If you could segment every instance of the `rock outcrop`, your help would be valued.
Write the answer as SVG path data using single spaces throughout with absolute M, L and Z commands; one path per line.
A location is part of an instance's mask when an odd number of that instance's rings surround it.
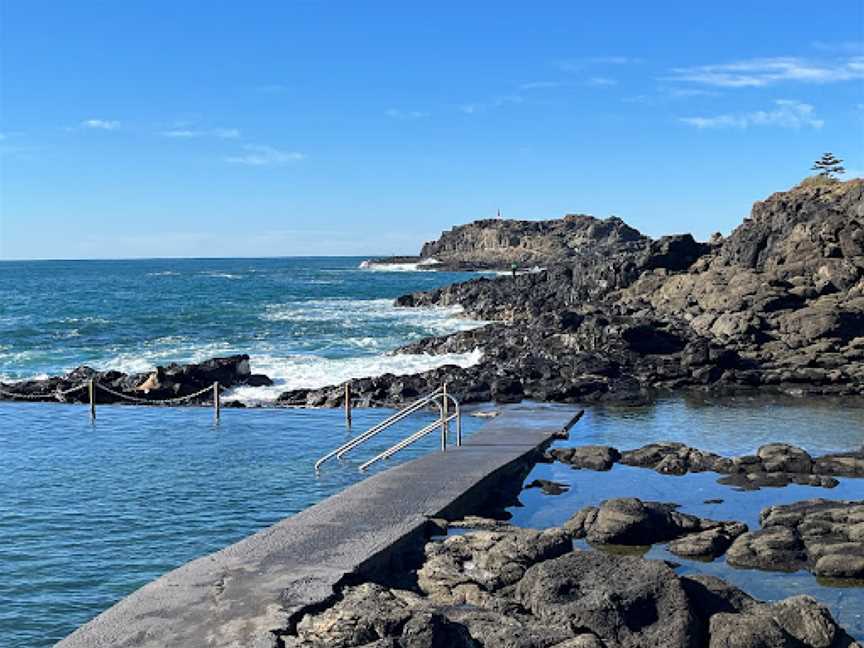
M 470 316 L 495 322 L 476 330 L 418 341 L 399 350 L 406 353 L 485 352 L 480 365 L 446 372 L 456 395 L 466 401 L 529 399 L 566 402 L 601 400 L 642 403 L 658 390 L 698 389 L 723 393 L 757 388 L 795 394 L 864 395 L 864 181 L 810 181 L 755 204 L 751 216 L 728 237 L 703 245 L 686 234 L 651 240 L 615 219 L 600 221 L 583 216 L 544 222 L 481 221 L 455 229 L 423 248 L 426 256 L 529 263 L 542 259 L 545 270 L 513 277 L 483 278 L 397 298 L 398 306 L 462 305 Z M 411 376 L 389 376 L 358 385 L 357 396 L 397 404 L 404 401 L 401 391 L 425 393 L 439 384 L 441 371 Z M 291 393 L 285 399 L 335 404 L 335 388 Z
M 217 381 L 223 389 L 242 385 L 257 386 L 272 385 L 271 379 L 263 374 L 252 374 L 249 356 L 244 354 L 210 359 L 199 363 L 158 366 L 152 372 L 127 374 L 119 371 L 99 371 L 85 366 L 79 367 L 63 376 L 5 384 L 0 383 L 0 400 L 15 400 L 17 394 L 20 399 L 33 400 L 71 402 L 88 402 L 88 392 L 85 386 L 90 380 L 109 389 L 96 388 L 95 393 L 96 403 L 125 402 L 122 396 L 112 394 L 109 390 L 138 400 L 155 401 L 185 397 L 212 386 Z M 212 397 L 209 392 L 194 400 L 209 401 Z
M 748 530 L 745 524 L 733 521 L 715 521 L 677 512 L 677 505 L 666 503 L 643 501 L 637 498 L 617 498 L 603 501 L 598 507 L 589 506 L 579 511 L 565 523 L 564 529 L 576 538 L 584 538 L 593 544 L 606 544 L 644 546 L 670 541 L 669 550 L 678 555 L 711 559 L 723 554 L 736 538 Z
M 461 526 L 483 525 L 489 528 L 428 543 L 414 590 L 393 588 L 379 582 L 345 586 L 335 601 L 324 608 L 309 611 L 278 638 L 286 648 L 637 648 L 740 648 L 744 647 L 797 648 L 860 648 L 832 617 L 828 609 L 810 596 L 795 596 L 771 604 L 758 601 L 716 577 L 701 575 L 679 576 L 667 563 L 630 556 L 614 556 L 603 552 L 573 550 L 565 530 L 530 531 L 491 521 L 472 520 Z
M 623 452 L 608 446 L 557 447 L 550 450 L 547 458 L 569 464 L 576 469 L 608 470 L 616 463 L 637 467 L 649 468 L 663 474 L 672 475 L 710 471 L 725 475 L 718 482 L 744 490 L 757 490 L 762 487 L 782 487 L 791 483 L 828 488 L 836 487 L 839 482 L 835 477 L 864 477 L 864 450 L 828 454 L 814 458 L 803 449 L 789 444 L 774 443 L 761 446 L 754 455 L 727 457 L 690 447 L 682 443 L 661 441 Z
M 838 501 L 815 499 L 785 505 L 768 507 L 760 513 L 761 530 L 746 533 L 737 538 L 727 552 L 727 562 L 736 566 L 772 570 L 794 571 L 805 568 L 816 575 L 829 578 L 864 579 L 864 501 Z

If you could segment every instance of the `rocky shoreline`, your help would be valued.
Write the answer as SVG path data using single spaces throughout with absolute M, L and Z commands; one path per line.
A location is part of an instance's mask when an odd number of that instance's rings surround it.
M 483 360 L 471 367 L 446 366 L 413 375 L 388 374 L 351 381 L 354 406 L 399 406 L 446 383 L 461 403 L 534 401 L 644 403 L 663 393 L 686 391 L 720 394 L 760 391 L 796 395 L 864 396 L 864 180 L 839 181 L 815 178 L 755 204 L 750 216 L 725 239 L 717 235 L 708 243 L 697 242 L 688 234 L 651 239 L 614 217 L 603 220 L 581 215 L 550 221 L 480 221 L 455 228 L 425 246 L 417 259 L 438 261 L 434 268 L 473 268 L 534 263 L 545 266 L 541 272 L 494 278 L 483 277 L 431 291 L 402 295 L 395 303 L 403 308 L 461 305 L 468 316 L 491 322 L 477 329 L 419 340 L 393 352 L 430 354 L 483 352 Z M 95 375 L 116 390 L 142 397 L 189 394 L 204 383 L 196 375 L 204 364 L 160 367 L 154 373 L 128 375 L 80 367 L 66 376 L 0 386 L 0 390 L 56 399 L 55 392 Z M 285 391 L 274 404 L 330 408 L 344 404 L 344 384 Z M 220 385 L 267 384 L 268 378 L 245 371 L 221 374 Z M 152 377 L 161 386 L 155 393 L 144 386 Z
M 760 535 L 773 528 L 809 527 L 809 538 L 816 537 L 813 521 L 844 521 L 847 536 L 864 517 L 864 502 L 810 501 L 763 511 L 765 529 L 751 534 L 742 523 L 702 519 L 677 512 L 674 505 L 629 499 L 608 500 L 578 512 L 561 527 L 537 530 L 519 528 L 496 520 L 473 518 L 452 522 L 436 521 L 442 533 L 451 528 L 460 532 L 426 544 L 422 561 L 415 569 L 374 581 L 346 584 L 328 605 L 301 614 L 279 640 L 284 648 L 423 648 L 440 647 L 585 648 L 624 648 L 642 646 L 677 648 L 848 648 L 860 646 L 833 618 L 829 610 L 811 596 L 795 596 L 771 603 L 759 601 L 717 577 L 698 574 L 677 575 L 674 564 L 595 549 L 573 548 L 574 539 L 585 538 L 601 547 L 608 543 L 641 545 L 669 541 L 671 550 L 681 555 L 715 557 L 727 550 L 744 566 L 753 566 L 740 557 L 756 553 L 763 562 L 773 561 L 780 553 Z
M 0 400 L 19 400 L 53 402 L 88 402 L 89 396 L 86 386 L 91 381 L 107 389 L 95 389 L 96 402 L 102 404 L 132 402 L 143 404 L 183 399 L 183 403 L 193 404 L 212 401 L 212 393 L 196 394 L 218 382 L 222 390 L 240 386 L 268 386 L 273 384 L 271 379 L 265 375 L 252 373 L 249 356 L 244 354 L 210 359 L 200 363 L 160 365 L 150 372 L 128 374 L 117 371 L 98 371 L 88 366 L 81 366 L 62 376 L 11 383 L 0 383 Z
M 448 232 L 437 243 L 424 246 L 423 258 L 433 255 L 444 262 L 483 262 L 491 258 L 526 258 L 546 264 L 544 271 L 512 277 L 482 278 L 397 298 L 397 305 L 407 307 L 461 305 L 470 317 L 492 322 L 481 328 L 418 341 L 397 350 L 401 353 L 461 353 L 483 349 L 483 361 L 470 368 L 447 367 L 411 376 L 387 375 L 353 382 L 358 404 L 402 403 L 447 381 L 462 401 L 644 402 L 665 391 L 695 390 L 712 393 L 773 392 L 797 395 L 864 395 L 864 180 L 839 181 L 812 179 L 755 204 L 751 215 L 728 237 L 701 244 L 686 234 L 651 240 L 617 219 L 600 220 L 582 216 L 530 224 L 519 221 L 479 221 Z M 279 401 L 321 406 L 338 406 L 341 390 L 337 387 L 285 392 Z

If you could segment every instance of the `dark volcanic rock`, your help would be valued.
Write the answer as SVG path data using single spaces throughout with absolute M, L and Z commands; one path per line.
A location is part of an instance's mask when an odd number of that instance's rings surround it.
M 864 501 L 838 501 L 815 499 L 788 505 L 770 507 L 762 511 L 760 517 L 762 529 L 744 534 L 737 539 L 727 552 L 727 561 L 735 566 L 790 571 L 806 568 L 818 576 L 837 578 L 864 578 Z
M 427 340 L 404 347 L 403 352 L 437 353 L 483 349 L 485 359 L 464 376 L 485 386 L 467 398 L 518 400 L 519 389 L 492 389 L 498 380 L 510 386 L 520 383 L 526 399 L 567 402 L 607 400 L 625 403 L 644 403 L 657 390 L 699 389 L 724 393 L 759 388 L 799 394 L 864 394 L 864 180 L 844 182 L 810 181 L 754 205 L 752 215 L 727 238 L 710 245 L 698 243 L 686 234 L 651 241 L 616 220 L 600 221 L 586 217 L 540 222 L 482 221 L 453 230 L 424 248 L 424 256 L 508 266 L 513 261 L 546 265 L 545 270 L 515 277 L 484 278 L 398 298 L 397 306 L 462 305 L 470 315 L 497 322 L 480 329 Z M 779 472 L 803 474 L 796 468 Z M 427 379 L 419 390 L 433 386 Z
M 248 355 L 244 354 L 207 360 L 200 363 L 159 366 L 149 373 L 127 374 L 115 371 L 99 372 L 87 366 L 79 367 L 64 376 L 38 380 L 24 381 L 8 385 L 0 384 L 0 389 L 22 395 L 32 400 L 87 402 L 88 394 L 86 387 L 65 395 L 58 393 L 84 386 L 92 379 L 97 383 L 96 403 L 108 403 L 123 402 L 122 398 L 101 389 L 98 385 L 134 398 L 155 401 L 184 397 L 207 388 L 218 382 L 221 388 L 229 388 L 242 385 L 267 386 L 272 384 L 271 378 L 261 374 L 252 374 Z M 196 399 L 202 401 L 209 401 L 212 397 L 210 393 L 206 393 Z M 0 400 L 12 398 L 0 391 Z
M 562 448 L 553 448 L 549 453 L 554 459 L 568 464 L 577 469 L 588 469 L 600 471 L 605 471 L 611 469 L 612 465 L 620 459 L 620 454 L 617 449 L 608 446 L 589 445 L 585 446 Z
M 613 557 L 597 552 L 572 552 L 565 556 L 544 562 L 529 569 L 518 585 L 516 593 L 518 601 L 536 617 L 549 624 L 565 625 L 591 631 L 605 643 L 617 646 L 697 647 L 702 645 L 700 639 L 703 634 L 699 619 L 693 613 L 687 596 L 678 577 L 664 563 L 625 556 Z
M 537 479 L 525 485 L 525 489 L 531 489 L 538 488 L 548 495 L 559 495 L 569 490 L 569 486 L 557 482 L 541 479 Z
M 680 555 L 713 558 L 723 553 L 736 537 L 747 531 L 747 526 L 739 522 L 729 521 L 720 522 L 701 518 L 676 511 L 676 505 L 656 502 L 644 502 L 637 498 L 618 498 L 603 501 L 599 507 L 587 507 L 578 512 L 565 523 L 564 529 L 577 538 L 585 538 L 594 544 L 649 545 L 672 540 L 669 549 Z
M 371 583 L 346 587 L 323 609 L 311 610 L 278 637 L 285 648 L 443 648 L 472 646 L 488 648 L 550 648 L 741 647 L 837 648 L 854 646 L 850 637 L 836 624 L 827 609 L 810 597 L 794 597 L 769 604 L 755 600 L 739 589 L 715 577 L 702 575 L 678 576 L 666 563 L 593 551 L 574 551 L 564 530 L 531 531 L 488 520 L 468 519 L 452 524 L 464 528 L 489 523 L 489 529 L 426 544 L 426 560 L 417 573 L 418 593 Z

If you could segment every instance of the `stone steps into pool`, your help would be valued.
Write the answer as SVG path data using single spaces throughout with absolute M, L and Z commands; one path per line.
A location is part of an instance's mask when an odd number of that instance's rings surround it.
M 61 648 L 142 647 L 274 647 L 274 630 L 288 628 L 302 609 L 325 603 L 345 577 L 388 569 L 421 548 L 429 533 L 429 517 L 455 518 L 480 511 L 508 493 L 517 494 L 536 456 L 536 451 L 558 436 L 576 412 L 570 407 L 515 405 L 501 408 L 501 413 L 458 448 L 429 454 L 377 474 L 305 510 L 220 551 L 185 564 L 132 593 L 57 644 Z

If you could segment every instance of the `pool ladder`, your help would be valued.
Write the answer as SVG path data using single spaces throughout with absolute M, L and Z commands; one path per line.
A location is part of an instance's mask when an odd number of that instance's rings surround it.
M 456 434 L 456 446 L 462 446 L 461 414 L 460 403 L 447 391 L 447 385 L 445 384 L 434 392 L 413 402 L 361 434 L 321 457 L 315 464 L 316 474 L 324 463 L 333 458 L 343 459 L 344 455 L 393 425 L 422 409 L 431 405 L 437 406 L 439 411 L 438 419 L 406 437 L 361 465 L 359 469 L 363 471 L 376 462 L 386 459 L 440 428 L 441 432 L 441 450 L 446 451 L 448 442 L 449 424 L 455 420 Z M 450 407 L 451 403 L 453 405 L 452 414 Z

